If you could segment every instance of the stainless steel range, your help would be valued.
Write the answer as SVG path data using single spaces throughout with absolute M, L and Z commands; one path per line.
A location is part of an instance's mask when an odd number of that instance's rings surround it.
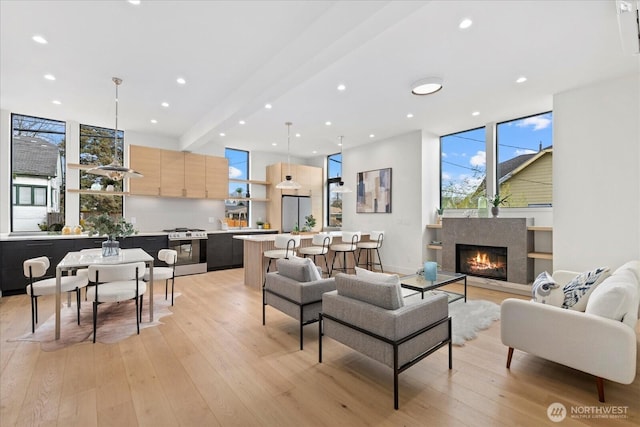
M 178 228 L 163 231 L 168 232 L 169 249 L 175 249 L 178 255 L 175 271 L 175 276 L 180 276 L 207 272 L 207 261 L 206 257 L 207 237 L 206 231 L 200 229 Z

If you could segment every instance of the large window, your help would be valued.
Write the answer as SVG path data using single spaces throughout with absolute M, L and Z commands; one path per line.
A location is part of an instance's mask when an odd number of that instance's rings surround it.
M 486 176 L 486 155 L 485 128 L 478 128 L 441 137 L 441 207 L 449 209 L 467 209 L 477 207 L 477 197 L 484 192 Z
M 544 113 L 497 124 L 497 152 L 498 162 L 496 175 L 498 180 L 500 194 L 509 195 L 508 207 L 521 207 L 552 206 L 552 158 L 553 154 L 552 135 L 552 112 Z
M 118 130 L 118 148 L 114 147 L 115 130 L 80 124 L 80 164 L 87 165 L 106 165 L 111 163 L 115 157 L 122 163 L 122 148 L 124 144 L 124 131 Z M 80 194 L 79 203 L 81 221 L 97 213 L 105 213 L 122 216 L 123 212 L 123 197 L 119 195 L 104 195 Z M 105 176 L 90 174 L 81 169 L 80 174 L 80 189 L 99 188 L 104 191 L 108 185 L 113 185 L 115 194 L 123 191 L 123 181 L 113 181 Z
M 342 223 L 342 193 L 338 193 L 332 192 L 338 187 L 339 183 L 342 179 L 342 154 L 340 153 L 327 156 L 327 204 L 328 208 L 327 213 L 327 224 L 331 227 L 341 227 Z
M 247 227 L 249 216 L 249 201 L 247 200 L 250 196 L 249 177 L 249 152 L 230 148 L 225 148 L 225 156 L 228 160 L 229 166 L 229 199 L 225 200 L 225 219 L 230 227 Z
M 57 231 L 62 229 L 64 222 L 65 163 L 65 138 L 66 126 L 65 122 L 16 114 L 12 114 L 12 197 L 11 228 L 12 232 Z

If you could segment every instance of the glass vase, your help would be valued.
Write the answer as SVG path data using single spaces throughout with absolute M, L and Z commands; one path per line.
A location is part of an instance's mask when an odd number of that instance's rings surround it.
M 103 242 L 102 243 L 102 257 L 118 256 L 120 252 L 119 241 L 115 240 L 110 240 L 110 239 Z

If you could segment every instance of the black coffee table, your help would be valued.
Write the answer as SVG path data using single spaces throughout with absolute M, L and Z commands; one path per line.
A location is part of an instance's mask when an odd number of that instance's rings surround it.
M 423 275 L 419 275 L 417 274 L 400 277 L 401 287 L 420 292 L 422 295 L 422 299 L 424 299 L 424 293 L 452 283 L 460 282 L 464 282 L 464 294 L 449 291 L 445 291 L 449 296 L 448 303 L 464 298 L 465 303 L 467 300 L 467 277 L 465 274 L 444 272 L 438 272 L 437 276 L 435 281 L 429 281 L 425 279 Z

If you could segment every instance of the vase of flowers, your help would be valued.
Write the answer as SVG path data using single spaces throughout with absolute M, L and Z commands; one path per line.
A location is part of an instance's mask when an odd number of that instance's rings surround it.
M 493 218 L 498 217 L 499 213 L 499 206 L 507 204 L 507 199 L 511 196 L 509 195 L 501 195 L 498 193 L 488 199 L 492 206 L 491 211 Z
M 122 217 L 115 218 L 105 213 L 88 218 L 85 223 L 90 236 L 97 235 L 101 236 L 106 235 L 108 239 L 102 243 L 102 256 L 106 257 L 119 255 L 120 251 L 118 238 L 130 236 L 137 233 L 132 224 L 128 222 Z

